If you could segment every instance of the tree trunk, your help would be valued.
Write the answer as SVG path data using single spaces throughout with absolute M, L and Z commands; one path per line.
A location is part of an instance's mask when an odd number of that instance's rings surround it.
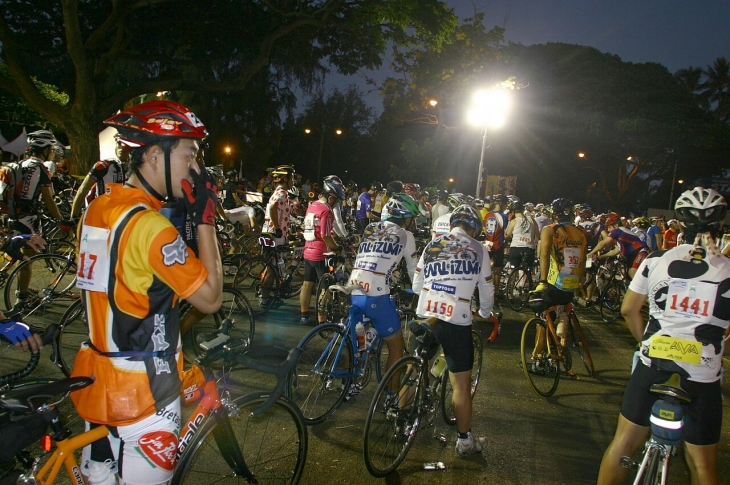
M 96 120 L 99 116 L 79 115 L 73 116 L 69 123 L 65 124 L 64 129 L 68 137 L 71 148 L 70 167 L 69 169 L 72 175 L 86 175 L 94 162 L 99 161 L 100 153 L 99 140 L 98 135 L 103 126 L 99 123 L 90 122 L 89 120 Z

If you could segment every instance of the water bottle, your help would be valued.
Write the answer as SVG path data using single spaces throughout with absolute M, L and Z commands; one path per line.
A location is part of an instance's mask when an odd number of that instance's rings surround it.
M 106 463 L 93 461 L 89 461 L 89 474 L 88 485 L 116 485 L 116 480 Z
M 365 349 L 365 330 L 364 325 L 360 322 L 358 322 L 355 327 L 356 334 L 357 338 L 358 350 L 361 351 Z
M 435 377 L 440 377 L 443 373 L 446 367 L 446 362 L 444 354 L 440 353 L 436 358 L 433 363 L 430 371 Z
M 335 280 L 338 284 L 342 284 L 345 280 L 345 276 L 343 270 L 341 269 L 337 269 L 335 273 Z
M 365 339 L 366 349 L 369 350 L 373 345 L 377 337 L 377 332 L 374 326 L 370 325 L 366 330 L 365 335 Z

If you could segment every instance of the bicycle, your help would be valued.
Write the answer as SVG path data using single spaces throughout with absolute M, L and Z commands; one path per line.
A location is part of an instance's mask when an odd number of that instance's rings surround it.
M 515 267 L 510 267 L 509 275 L 506 279 L 505 289 L 505 293 L 509 306 L 515 311 L 520 311 L 527 305 L 530 291 L 534 290 L 536 278 L 532 277 L 537 274 L 537 266 L 534 260 L 531 265 L 523 258 L 520 265 Z
M 350 307 L 349 302 L 339 291 L 329 289 L 335 285 L 343 285 L 347 281 L 352 270 L 352 259 L 345 256 L 339 256 L 332 252 L 324 253 L 327 272 L 322 275 L 318 281 L 315 294 L 316 296 L 316 314 L 325 316 L 327 322 L 341 322 L 347 315 Z
M 259 237 L 259 242 L 262 248 L 263 255 L 250 258 L 246 260 L 238 267 L 233 283 L 233 287 L 242 292 L 251 305 L 254 316 L 262 315 L 283 299 L 289 298 L 300 294 L 303 282 L 303 247 L 287 245 L 276 246 L 274 239 L 269 235 L 264 234 Z M 284 259 L 287 254 L 291 256 L 291 260 Z
M 359 311 L 353 311 L 340 323 L 323 323 L 308 332 L 302 339 L 298 346 L 302 353 L 300 360 L 290 379 L 288 394 L 300 408 L 308 424 L 313 425 L 321 423 L 331 416 L 346 397 L 359 393 L 369 382 L 374 371 L 379 383 L 383 375 L 388 354 L 387 347 L 382 338 L 371 333 L 362 346 L 359 345 L 356 324 L 361 323 L 365 326 L 369 326 L 370 320 Z M 357 286 L 344 286 L 333 285 L 328 290 L 348 296 Z
M 546 398 L 552 396 L 556 391 L 561 374 L 573 378 L 578 377 L 573 365 L 571 349 L 575 350 L 583 362 L 587 377 L 593 377 L 595 369 L 589 346 L 574 310 L 570 304 L 564 306 L 564 310 L 567 315 L 567 323 L 565 327 L 563 336 L 558 336 L 554 322 L 558 317 L 558 305 L 546 308 L 547 304 L 542 300 L 542 305 L 531 303 L 538 310 L 535 315 L 527 321 L 523 329 L 521 340 L 521 357 L 520 364 L 530 387 L 538 395 Z
M 194 484 L 209 483 L 212 478 L 219 482 L 244 479 L 249 483 L 298 483 L 305 465 L 308 446 L 307 429 L 300 411 L 292 402 L 282 395 L 289 374 L 299 357 L 299 350 L 295 348 L 291 350 L 285 362 L 277 366 L 260 363 L 242 354 L 249 341 L 232 341 L 223 328 L 209 340 L 199 344 L 208 351 L 198 359 L 204 379 L 184 391 L 184 402 L 197 402 L 197 406 L 181 429 L 177 452 L 177 462 L 171 483 L 176 485 L 186 483 Z M 104 438 L 110 432 L 105 425 L 74 436 L 65 428 L 58 417 L 57 405 L 74 390 L 90 385 L 94 381 L 87 377 L 74 377 L 47 384 L 32 385 L 0 395 L 0 407 L 19 413 L 40 413 L 49 422 L 52 431 L 50 436 L 56 444 L 56 449 L 41 468 L 39 457 L 34 460 L 30 471 L 19 478 L 26 483 L 52 484 L 63 465 L 72 483 L 81 483 L 76 451 L 97 440 Z M 220 359 L 231 359 L 252 369 L 275 375 L 278 383 L 272 392 L 257 392 L 233 398 L 212 372 L 209 365 Z M 61 399 L 54 402 L 53 397 L 63 395 Z
M 401 359 L 389 369 L 381 381 L 370 404 L 364 430 L 364 460 L 369 473 L 376 477 L 383 477 L 395 471 L 405 458 L 413 443 L 417 433 L 423 424 L 434 426 L 434 436 L 444 443 L 445 438 L 436 434 L 436 415 L 440 414 L 448 426 L 456 423 L 450 401 L 447 402 L 451 389 L 444 361 L 429 367 L 429 360 L 440 352 L 440 347 L 429 327 L 436 319 L 432 318 L 424 321 L 411 321 L 410 328 L 419 343 L 412 354 Z M 472 400 L 478 386 L 482 363 L 482 351 L 481 338 L 476 330 L 471 331 L 474 344 L 474 365 L 471 378 L 471 394 Z M 391 392 L 393 379 L 397 384 L 396 390 Z
M 691 403 L 691 396 L 681 387 L 679 374 L 673 373 L 667 381 L 661 384 L 655 384 L 650 387 L 650 392 L 659 398 L 652 408 L 651 431 L 651 437 L 645 444 L 641 463 L 634 462 L 630 457 L 625 456 L 620 459 L 621 466 L 625 468 L 638 468 L 633 485 L 666 485 L 668 477 L 668 469 L 671 456 L 676 456 L 678 447 L 682 440 L 682 420 L 684 412 L 683 406 Z

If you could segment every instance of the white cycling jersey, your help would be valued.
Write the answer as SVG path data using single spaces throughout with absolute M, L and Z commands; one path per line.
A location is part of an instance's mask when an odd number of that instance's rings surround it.
M 655 251 L 642 261 L 629 288 L 638 294 L 647 295 L 650 316 L 641 343 L 641 360 L 645 365 L 677 373 L 693 381 L 708 383 L 717 381 L 721 375 L 724 344 L 723 338 L 730 319 L 730 258 L 707 251 L 700 257 L 690 255 L 691 245 L 685 244 L 666 251 Z
M 480 305 L 479 314 L 485 318 L 490 315 L 494 301 L 494 293 L 489 254 L 484 246 L 469 236 L 460 227 L 456 227 L 448 234 L 437 238 L 429 243 L 420 257 L 413 282 L 413 291 L 420 296 L 416 312 L 421 317 L 434 317 L 458 325 L 471 325 L 472 319 L 471 302 L 475 286 L 479 289 Z
M 368 225 L 364 231 L 362 241 L 359 246 L 353 272 L 350 277 L 350 284 L 357 285 L 362 289 L 352 291 L 353 295 L 382 296 L 390 293 L 389 287 L 391 274 L 396 268 L 401 259 L 405 258 L 409 276 L 412 281 L 418 256 L 416 251 L 415 240 L 411 233 L 394 223 L 386 221 L 378 221 Z
M 450 218 L 451 214 L 450 212 L 438 217 L 433 223 L 432 226 L 432 240 L 439 236 L 449 234 L 450 230 Z

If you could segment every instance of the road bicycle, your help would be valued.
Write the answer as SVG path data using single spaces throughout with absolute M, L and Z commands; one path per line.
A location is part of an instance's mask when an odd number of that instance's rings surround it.
M 519 312 L 526 306 L 529 299 L 529 294 L 535 287 L 535 281 L 540 278 L 536 278 L 538 266 L 536 261 L 528 262 L 523 258 L 520 265 L 516 267 L 510 267 L 509 274 L 506 278 L 504 293 L 511 309 Z
M 341 403 L 349 396 L 359 393 L 370 382 L 373 372 L 380 383 L 388 357 L 388 349 L 382 338 L 373 334 L 374 327 L 365 332 L 371 338 L 366 338 L 361 347 L 358 342 L 356 324 L 361 323 L 366 327 L 370 327 L 370 320 L 355 307 L 348 306 L 352 308 L 342 322 L 333 322 L 320 324 L 305 335 L 298 346 L 302 353 L 300 360 L 290 379 L 288 394 L 301 409 L 308 424 L 313 425 L 321 423 L 333 414 Z M 330 290 L 346 298 L 356 286 L 346 286 L 332 285 Z M 411 313 L 402 314 L 401 328 L 415 316 Z
M 293 348 L 284 363 L 274 366 L 255 361 L 244 354 L 248 341 L 232 341 L 224 329 L 199 345 L 208 351 L 198 359 L 203 379 L 186 388 L 183 397 L 186 402 L 197 402 L 197 406 L 181 429 L 177 452 L 177 462 L 172 480 L 172 484 L 235 483 L 247 482 L 264 484 L 298 483 L 305 465 L 308 446 L 307 428 L 298 407 L 282 395 L 288 376 L 298 359 L 300 350 Z M 74 436 L 64 426 L 58 416 L 57 405 L 72 391 L 93 384 L 90 377 L 75 377 L 44 384 L 32 385 L 9 391 L 0 395 L 0 407 L 19 414 L 40 413 L 51 426 L 50 437 L 57 447 L 41 467 L 41 456 L 34 460 L 31 470 L 20 476 L 21 483 L 54 484 L 62 465 L 73 483 L 81 483 L 80 470 L 77 459 L 80 449 L 96 440 L 104 438 L 110 432 L 105 425 Z M 277 384 L 273 392 L 257 392 L 233 398 L 225 384 L 225 379 L 217 379 L 209 365 L 220 359 L 231 359 L 249 368 L 277 376 Z
M 354 256 L 346 254 L 341 256 L 332 252 L 324 253 L 325 259 L 326 272 L 319 279 L 316 289 L 316 313 L 318 316 L 323 315 L 326 322 L 341 322 L 347 315 L 350 307 L 349 300 L 345 295 L 336 290 L 329 290 L 334 285 L 344 285 L 348 280 L 353 267 Z
M 679 374 L 673 373 L 666 382 L 650 386 L 650 393 L 658 397 L 652 409 L 651 424 L 651 437 L 645 444 L 641 461 L 637 463 L 627 456 L 621 458 L 621 465 L 625 468 L 638 468 L 633 485 L 666 485 L 668 478 L 668 470 L 670 458 L 677 455 L 678 448 L 682 440 L 682 421 L 685 406 L 691 404 L 691 396 L 681 387 Z
M 449 426 L 456 423 L 451 402 L 452 389 L 450 385 L 449 374 L 438 343 L 429 328 L 437 319 L 411 321 L 409 325 L 418 344 L 412 354 L 401 359 L 389 369 L 381 381 L 370 404 L 364 430 L 364 460 L 369 473 L 376 477 L 383 477 L 395 471 L 409 451 L 420 428 L 431 424 L 434 428 L 434 437 L 443 443 L 445 438 L 437 433 L 436 427 L 437 415 L 441 416 Z M 479 333 L 472 329 L 472 337 L 474 344 L 474 364 L 471 377 L 471 398 L 475 394 L 479 381 L 482 365 L 482 345 Z M 437 355 L 439 365 L 429 366 L 429 360 Z
M 290 298 L 299 294 L 303 283 L 303 247 L 286 245 L 277 246 L 271 235 L 263 234 L 259 238 L 259 242 L 262 248 L 263 255 L 250 258 L 246 260 L 238 267 L 233 283 L 233 287 L 242 292 L 251 305 L 254 316 L 262 315 L 274 306 L 281 303 L 282 299 Z
M 530 305 L 537 310 L 536 315 L 527 321 L 523 329 L 521 340 L 521 357 L 520 364 L 531 389 L 541 397 L 550 397 L 556 392 L 561 375 L 573 378 L 578 378 L 571 351 L 576 351 L 581 360 L 586 377 L 591 377 L 596 373 L 589 346 L 572 305 L 546 307 L 545 301 L 532 299 Z M 561 336 L 559 336 L 555 324 L 559 317 L 559 312 L 564 312 L 567 316 L 567 323 Z

